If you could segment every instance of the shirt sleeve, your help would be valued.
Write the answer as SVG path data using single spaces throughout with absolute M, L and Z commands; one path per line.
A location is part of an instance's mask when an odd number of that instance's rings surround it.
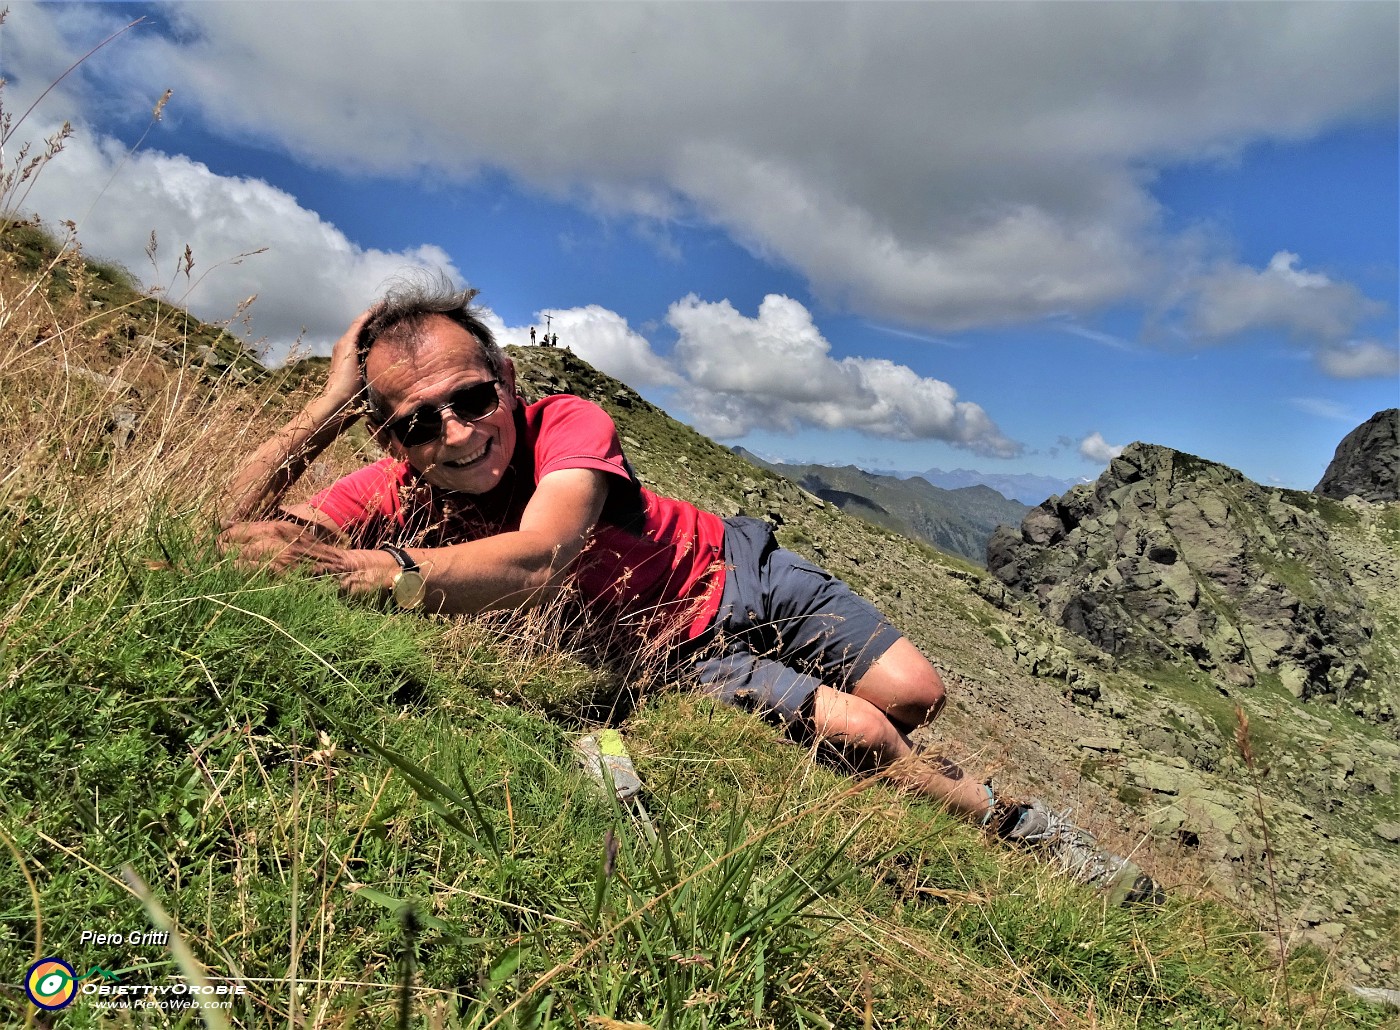
M 327 517 L 343 531 L 353 532 L 378 519 L 395 520 L 400 512 L 400 494 L 406 468 L 404 464 L 391 458 L 385 458 L 344 477 L 310 499 L 307 505 Z
M 536 483 L 551 472 L 571 468 L 583 468 L 609 472 L 629 481 L 633 478 L 625 460 L 615 424 L 609 415 L 595 403 L 569 395 L 556 395 L 540 404 L 534 445 Z

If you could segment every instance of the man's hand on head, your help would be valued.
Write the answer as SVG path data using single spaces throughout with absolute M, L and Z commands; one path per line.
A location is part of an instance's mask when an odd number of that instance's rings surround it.
M 358 342 L 361 330 L 373 311 L 372 307 L 361 313 L 333 346 L 326 383 L 322 394 L 328 399 L 348 408 L 360 400 L 366 385 L 363 377 L 358 350 Z
M 358 316 L 334 346 L 326 381 L 320 395 L 310 400 L 301 411 L 250 455 L 219 497 L 218 511 L 231 522 L 246 524 L 275 512 L 287 491 L 297 483 L 315 458 L 362 416 L 367 392 L 358 357 L 358 337 L 371 312 L 367 310 Z

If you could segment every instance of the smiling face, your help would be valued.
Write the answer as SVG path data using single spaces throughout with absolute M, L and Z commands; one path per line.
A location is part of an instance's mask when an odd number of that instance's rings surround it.
M 382 338 L 373 345 L 365 364 L 366 376 L 390 422 L 425 406 L 433 408 L 446 404 L 456 390 L 495 379 L 474 336 L 447 318 L 433 317 L 424 322 L 415 343 Z M 500 483 L 509 465 L 516 444 L 514 368 L 507 360 L 497 386 L 500 402 L 495 412 L 474 422 L 462 421 L 449 407 L 441 411 L 442 430 L 437 438 L 409 447 L 381 429 L 381 440 L 395 457 L 408 462 L 432 485 L 458 493 L 483 494 Z

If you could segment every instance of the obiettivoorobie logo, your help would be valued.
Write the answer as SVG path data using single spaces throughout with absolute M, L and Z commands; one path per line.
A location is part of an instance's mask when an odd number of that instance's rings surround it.
M 25 988 L 28 997 L 36 1006 L 48 1010 L 56 1010 L 64 1008 L 71 1003 L 77 992 L 77 977 L 73 967 L 57 957 L 46 957 L 33 964 L 26 975 Z

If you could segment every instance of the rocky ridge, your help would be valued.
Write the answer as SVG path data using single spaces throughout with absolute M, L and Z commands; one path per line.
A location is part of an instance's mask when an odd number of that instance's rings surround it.
M 1314 490 L 1318 494 L 1340 500 L 1352 495 L 1369 502 L 1386 502 L 1400 499 L 1400 408 L 1392 408 L 1377 413 L 1346 436 L 1337 447 L 1334 457 Z
M 989 545 L 989 567 L 996 579 L 982 588 L 1028 629 L 1044 616 L 1055 629 L 1013 637 L 1019 663 L 1040 677 L 1063 679 L 1070 698 L 1113 719 L 1102 734 L 1079 743 L 1089 752 L 1083 771 L 1138 805 L 1158 835 L 1200 853 L 1221 885 L 1240 894 L 1261 902 L 1265 889 L 1252 865 L 1264 854 L 1259 811 L 1268 820 L 1274 881 L 1293 932 L 1328 951 L 1352 952 L 1362 938 L 1400 940 L 1394 885 L 1400 879 L 1400 745 L 1396 739 L 1400 681 L 1400 505 L 1265 488 L 1224 466 L 1162 447 L 1134 443 L 1094 482 L 1049 499 L 1026 516 L 1018 530 L 1000 530 Z M 1253 805 L 1244 786 L 1253 781 L 1260 791 Z
M 1262 682 L 1281 684 L 1296 698 L 1346 697 L 1367 682 L 1373 618 L 1345 560 L 1329 542 L 1330 526 L 1360 522 L 1354 510 L 1315 495 L 1261 487 L 1230 468 L 1163 447 L 1134 443 L 1094 482 L 1049 499 L 1027 514 L 1018 531 L 1003 526 L 988 544 L 988 568 L 1015 594 L 1031 598 L 1047 618 L 1115 657 L 1192 663 L 1227 687 L 1250 687 Z

